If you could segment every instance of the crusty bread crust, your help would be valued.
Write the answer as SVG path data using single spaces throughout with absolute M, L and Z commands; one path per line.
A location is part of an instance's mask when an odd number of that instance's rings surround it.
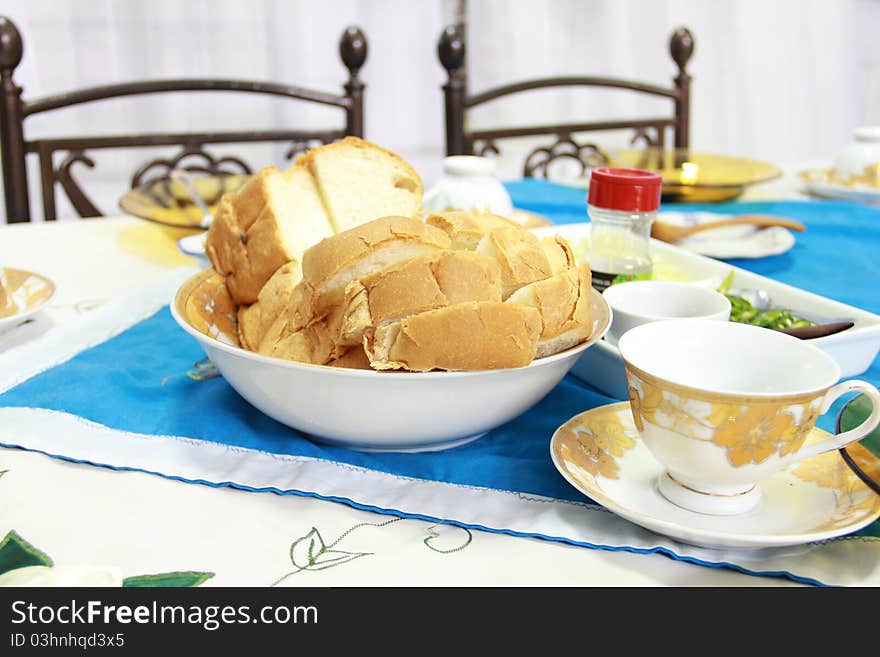
M 547 254 L 545 246 L 530 232 L 518 227 L 496 229 L 491 231 L 480 240 L 476 252 L 491 256 L 497 260 L 501 269 L 503 290 L 502 294 L 504 299 L 524 285 L 548 278 L 553 275 L 553 263 Z
M 500 228 L 521 228 L 518 224 L 506 218 L 496 215 L 471 211 L 432 212 L 426 219 L 426 223 L 442 230 L 450 237 L 452 249 L 475 250 L 480 240 L 491 231 Z
M 524 286 L 512 294 L 506 302 L 534 307 L 540 312 L 542 328 L 536 354 L 538 358 L 566 349 L 588 338 L 591 331 L 591 321 L 589 299 L 591 287 L 591 273 L 588 265 L 582 265 L 547 279 Z
M 346 368 L 364 370 L 372 370 L 369 359 L 366 354 L 362 345 L 359 344 L 350 348 L 343 354 L 327 364 L 332 367 Z
M 442 251 L 413 258 L 353 282 L 346 288 L 341 329 L 339 339 L 341 345 L 352 345 L 360 343 L 366 329 L 421 312 L 469 301 L 501 301 L 500 271 L 496 261 L 486 256 L 464 251 Z
M 534 358 L 541 329 L 540 313 L 536 309 L 521 305 L 492 302 L 468 302 L 421 313 L 366 332 L 364 346 L 373 368 L 382 370 L 393 369 L 405 369 L 413 371 L 446 370 L 482 370 L 526 366 Z
M 242 306 L 239 310 L 238 317 L 240 341 L 245 348 L 254 351 L 260 351 L 260 346 L 279 317 L 288 314 L 290 302 L 295 288 L 301 278 L 301 271 L 300 262 L 292 261 L 279 268 L 266 283 L 261 290 L 255 303 L 249 306 Z
M 303 256 L 303 279 L 316 290 L 347 265 L 368 255 L 377 248 L 392 242 L 414 242 L 435 249 L 444 249 L 449 247 L 449 238 L 440 230 L 414 218 L 395 216 L 391 216 L 374 220 L 320 241 L 309 249 Z
M 540 241 L 542 248 L 547 256 L 550 263 L 551 271 L 553 275 L 562 273 L 576 266 L 577 262 L 574 252 L 569 242 L 564 238 L 558 235 L 552 235 L 554 236 L 542 238 Z

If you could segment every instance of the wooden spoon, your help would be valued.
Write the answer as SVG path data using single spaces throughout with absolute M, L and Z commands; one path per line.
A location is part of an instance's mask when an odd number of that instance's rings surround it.
M 799 232 L 805 231 L 806 227 L 800 222 L 790 219 L 765 215 L 743 215 L 712 222 L 707 222 L 690 226 L 681 226 L 659 221 L 653 222 L 651 230 L 651 237 L 666 242 L 676 242 L 696 233 L 721 227 L 737 225 L 753 225 L 761 227 L 781 226 Z

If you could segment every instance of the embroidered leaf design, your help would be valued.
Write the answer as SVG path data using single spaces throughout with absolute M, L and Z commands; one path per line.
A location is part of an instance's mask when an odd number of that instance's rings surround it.
M 372 553 L 361 553 L 332 550 L 327 550 L 321 554 L 319 559 L 307 570 L 315 571 L 337 566 L 360 557 L 369 555 Z
M 0 470 L 0 478 L 8 472 L 8 470 Z
M 0 545 L 0 575 L 14 569 L 30 566 L 52 566 L 53 562 L 47 555 L 27 542 L 12 529 L 4 538 Z
M 313 562 L 315 555 L 326 549 L 322 537 L 316 528 L 312 527 L 310 531 L 304 536 L 298 539 L 291 544 L 290 551 L 290 558 L 293 565 L 298 568 L 305 569 L 309 567 Z
M 293 542 L 290 549 L 290 558 L 293 565 L 300 570 L 308 570 L 317 571 L 337 566 L 360 557 L 369 555 L 369 553 L 350 552 L 330 549 L 326 546 L 320 532 L 313 526 L 306 535 Z
M 197 587 L 215 575 L 216 574 L 211 572 L 183 571 L 179 572 L 174 572 L 136 576 L 125 578 L 122 584 L 123 587 L 133 588 L 184 587 Z
M 221 376 L 215 365 L 207 358 L 203 358 L 196 362 L 193 368 L 186 373 L 188 377 L 196 381 L 201 381 L 214 378 Z
M 460 551 L 467 547 L 472 541 L 473 537 L 470 531 L 466 528 L 455 525 L 436 524 L 427 528 L 428 535 L 423 542 L 428 548 L 443 555 Z M 462 530 L 466 535 L 459 537 L 463 540 L 458 544 L 443 548 L 436 545 L 433 543 L 442 542 L 441 534 L 435 529 L 439 527 L 449 527 L 451 532 L 455 532 L 455 530 Z

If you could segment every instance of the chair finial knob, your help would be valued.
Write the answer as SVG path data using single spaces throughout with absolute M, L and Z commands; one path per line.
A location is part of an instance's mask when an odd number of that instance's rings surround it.
M 366 61 L 368 50 L 368 45 L 367 40 L 362 30 L 356 26 L 350 26 L 344 31 L 339 43 L 339 49 L 340 57 L 352 76 L 356 77 L 360 69 Z
M 465 42 L 462 34 L 458 26 L 450 25 L 445 28 L 440 37 L 437 48 L 438 56 L 445 69 L 450 73 L 457 71 L 463 67 L 465 58 Z
M 23 42 L 19 31 L 15 24 L 8 18 L 4 16 L 0 16 L 0 69 L 9 70 L 16 68 L 22 59 L 23 53 Z
M 695 45 L 693 36 L 689 29 L 685 27 L 680 27 L 672 34 L 669 47 L 672 58 L 676 63 L 681 73 L 684 72 L 688 62 L 693 53 Z

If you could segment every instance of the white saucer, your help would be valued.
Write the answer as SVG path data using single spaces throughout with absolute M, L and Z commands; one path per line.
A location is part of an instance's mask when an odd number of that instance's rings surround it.
M 178 240 L 177 244 L 180 251 L 186 255 L 197 258 L 206 266 L 210 266 L 205 249 L 205 242 L 207 233 L 199 233 L 184 237 Z
M 596 408 L 573 417 L 554 433 L 550 447 L 553 463 L 566 480 L 585 495 L 617 514 L 648 529 L 697 546 L 717 548 L 761 548 L 787 546 L 829 539 L 856 531 L 880 517 L 880 497 L 871 491 L 848 467 L 835 451 L 796 463 L 761 482 L 761 499 L 755 511 L 735 516 L 711 516 L 685 510 L 666 500 L 658 490 L 657 483 L 664 470 L 641 441 L 633 422 L 629 402 L 622 402 Z M 825 431 L 815 429 L 806 441 L 811 442 L 829 436 Z M 871 453 L 859 445 L 852 445 L 863 458 L 873 459 Z
M 24 270 L 0 267 L 0 288 L 4 289 L 0 296 L 0 332 L 24 321 L 39 312 L 50 302 L 56 291 L 55 284 L 49 279 L 39 274 Z
M 839 183 L 834 180 L 830 169 L 808 169 L 798 173 L 806 192 L 820 197 L 845 200 L 876 205 L 880 204 L 880 188 L 862 183 L 856 183 L 849 185 Z
M 795 245 L 795 236 L 785 228 L 777 226 L 762 229 L 754 226 L 742 225 L 723 227 L 704 231 L 676 242 L 676 246 L 710 257 L 723 259 L 734 258 L 758 258 L 785 253 Z M 731 216 L 707 212 L 669 212 L 660 212 L 657 219 L 669 224 L 687 226 L 703 224 L 728 218 Z

